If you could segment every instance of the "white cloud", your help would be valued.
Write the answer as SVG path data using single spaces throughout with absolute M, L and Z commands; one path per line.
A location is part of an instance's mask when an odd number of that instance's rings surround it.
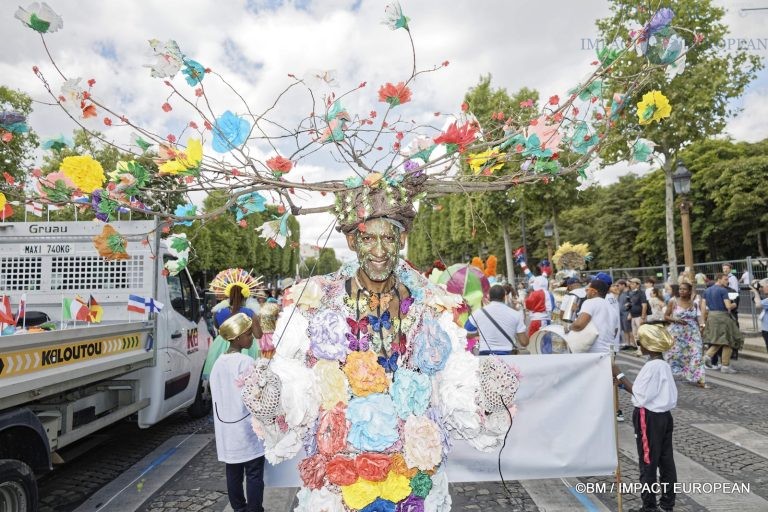
M 208 0 L 119 2 L 48 0 L 50 6 L 64 17 L 64 29 L 46 38 L 58 62 L 67 75 L 97 79 L 94 93 L 139 124 L 150 127 L 163 136 L 194 119 L 193 113 L 171 98 L 174 109 L 168 114 L 160 109 L 170 91 L 161 80 L 151 78 L 145 64 L 152 61 L 147 39 L 176 39 L 185 54 L 220 73 L 242 94 L 254 112 L 263 111 L 290 82 L 289 72 L 302 77 L 309 70 L 336 69 L 341 93 L 366 80 L 369 86 L 344 102 L 349 111 L 364 114 L 377 107 L 376 92 L 380 84 L 400 81 L 410 74 L 410 51 L 405 31 L 392 31 L 380 23 L 386 3 L 376 0 L 295 1 L 255 0 L 228 1 Z M 589 48 L 597 33 L 593 20 L 608 15 L 608 4 L 602 0 L 542 0 L 524 4 L 500 0 L 480 2 L 405 1 L 400 2 L 410 21 L 417 50 L 417 66 L 423 69 L 450 60 L 449 67 L 420 77 L 413 86 L 414 100 L 400 108 L 404 118 L 433 121 L 432 112 L 456 112 L 466 91 L 485 73 L 493 75 L 493 85 L 513 92 L 525 86 L 539 90 L 542 99 L 558 93 L 561 97 L 589 71 L 595 52 Z M 4 50 L 0 55 L 0 71 L 4 84 L 29 92 L 36 100 L 51 101 L 30 69 L 38 64 L 57 92 L 61 81 L 46 59 L 37 34 L 23 27 L 13 16 L 17 2 L 0 3 L 0 30 L 4 35 Z M 758 140 L 768 136 L 768 72 L 764 71 L 743 100 L 744 112 L 728 124 L 728 133 L 740 140 Z M 729 2 L 730 38 L 763 39 L 766 13 L 738 14 L 747 2 Z M 30 123 L 43 138 L 71 132 L 72 124 L 58 109 L 38 105 Z M 302 163 L 290 174 L 291 179 L 349 175 L 349 170 L 326 156 Z M 289 126 L 313 109 L 305 95 L 289 95 L 274 115 Z M 245 107 L 216 80 L 205 80 L 216 110 L 242 112 Z M 329 214 L 300 218 L 304 242 L 323 244 L 322 230 L 333 221 Z M 638 166 L 618 165 L 602 172 L 598 179 L 605 184 Z M 107 129 L 98 119 L 93 124 L 113 138 L 125 140 L 131 130 Z M 337 233 L 329 239 L 329 245 L 342 253 L 347 243 Z M 327 204 L 331 197 L 311 199 L 311 204 Z M 173 83 L 188 91 L 180 75 Z M 261 154 L 268 149 L 260 146 L 253 151 Z

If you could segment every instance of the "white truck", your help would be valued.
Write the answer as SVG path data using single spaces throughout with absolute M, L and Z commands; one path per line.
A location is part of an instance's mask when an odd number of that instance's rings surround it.
M 0 295 L 10 295 L 14 309 L 25 294 L 27 319 L 47 315 L 57 328 L 51 331 L 0 336 L 0 511 L 24 512 L 37 510 L 37 477 L 62 461 L 60 450 L 108 425 L 133 415 L 141 428 L 148 427 L 185 407 L 193 417 L 202 417 L 210 410 L 210 397 L 201 375 L 206 353 L 212 341 L 201 313 L 201 301 L 186 269 L 176 276 L 162 277 L 163 262 L 169 258 L 165 242 L 160 239 L 153 221 L 112 222 L 112 226 L 127 239 L 128 260 L 108 260 L 99 256 L 91 240 L 103 230 L 102 222 L 0 222 Z M 79 296 L 87 300 L 92 296 L 104 310 L 101 323 L 63 321 L 62 301 Z M 127 310 L 129 294 L 154 299 L 166 306 L 158 313 L 141 314 Z

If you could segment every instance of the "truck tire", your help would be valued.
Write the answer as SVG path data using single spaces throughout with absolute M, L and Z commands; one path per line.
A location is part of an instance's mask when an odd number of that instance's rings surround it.
M 1 459 L 0 464 L 0 510 L 11 512 L 38 512 L 38 492 L 36 480 L 32 470 L 25 462 L 9 459 Z
M 200 379 L 196 395 L 195 400 L 187 410 L 190 417 L 197 419 L 204 417 L 210 413 L 212 409 L 212 404 L 211 397 L 202 379 Z

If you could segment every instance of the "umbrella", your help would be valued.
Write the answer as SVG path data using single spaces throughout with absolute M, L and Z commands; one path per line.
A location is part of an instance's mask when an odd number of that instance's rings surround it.
M 488 279 L 480 269 L 468 264 L 454 264 L 441 273 L 437 279 L 437 284 L 445 284 L 448 291 L 454 293 L 461 295 L 473 311 L 477 310 L 482 307 L 484 299 L 487 302 L 490 284 Z

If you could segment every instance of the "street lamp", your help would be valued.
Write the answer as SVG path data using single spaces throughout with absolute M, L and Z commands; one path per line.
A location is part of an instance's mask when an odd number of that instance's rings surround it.
M 682 160 L 679 159 L 676 169 L 672 176 L 675 193 L 681 196 L 680 206 L 682 230 L 685 271 L 693 271 L 693 260 L 692 245 L 690 223 L 690 214 L 691 204 L 688 198 L 691 188 L 691 180 L 692 174 L 685 166 Z
M 548 259 L 551 266 L 552 264 L 552 250 L 551 239 L 554 235 L 554 228 L 553 224 L 548 220 L 543 226 L 544 236 L 546 238 L 546 242 L 548 254 Z

